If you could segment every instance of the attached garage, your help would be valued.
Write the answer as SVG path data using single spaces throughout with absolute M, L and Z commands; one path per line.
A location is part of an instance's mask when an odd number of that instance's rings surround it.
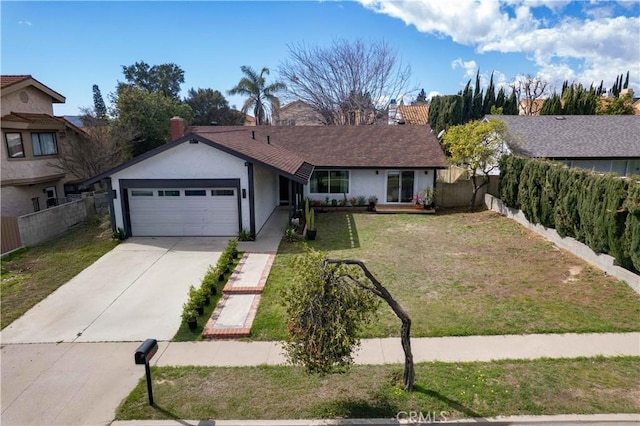
M 239 228 L 238 196 L 236 188 L 136 188 L 128 191 L 129 216 L 132 236 L 232 236 L 237 235 Z
M 243 231 L 255 237 L 279 204 L 278 191 L 278 176 L 284 176 L 301 199 L 302 185 L 307 182 L 314 167 L 294 153 L 272 144 L 264 137 L 259 140 L 255 138 L 255 131 L 244 127 L 210 127 L 201 134 L 189 133 L 86 181 L 88 185 L 101 181 L 110 195 L 110 211 L 113 231 L 120 230 L 127 236 L 146 237 L 189 236 L 236 237 Z

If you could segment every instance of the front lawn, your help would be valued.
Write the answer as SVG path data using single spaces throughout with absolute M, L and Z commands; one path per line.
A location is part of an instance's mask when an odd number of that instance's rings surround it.
M 1 328 L 5 327 L 47 296 L 94 262 L 117 245 L 117 241 L 112 239 L 112 232 L 108 223 L 102 222 L 96 217 L 77 225 L 61 236 L 51 241 L 13 253 L 2 258 L 0 299 L 2 306 L 0 318 Z
M 156 407 L 148 406 L 144 377 L 117 410 L 116 420 L 150 419 L 237 419 L 366 418 L 395 418 L 399 412 L 417 411 L 426 416 L 435 412 L 438 421 L 472 417 L 494 417 L 500 415 L 529 415 L 619 413 L 640 413 L 640 357 L 520 361 L 504 361 L 485 363 L 422 363 L 416 365 L 416 391 L 411 393 L 402 392 L 402 365 L 355 366 L 345 373 L 322 376 L 306 374 L 302 368 L 286 366 L 236 367 L 152 367 L 153 390 Z
M 390 215 L 327 213 L 317 215 L 318 240 L 308 243 L 312 247 L 325 251 L 333 258 L 353 258 L 363 260 L 378 279 L 406 309 L 412 319 L 412 336 L 484 335 L 575 332 L 616 332 L 640 330 L 640 296 L 624 283 L 612 278 L 511 220 L 490 211 L 476 213 L 453 213 L 434 215 Z M 287 336 L 280 292 L 293 279 L 295 272 L 291 265 L 294 256 L 302 252 L 304 244 L 282 241 L 264 292 L 252 330 L 252 338 L 262 340 L 281 340 Z M 363 331 L 362 337 L 399 336 L 400 322 L 384 303 L 379 310 L 376 321 Z

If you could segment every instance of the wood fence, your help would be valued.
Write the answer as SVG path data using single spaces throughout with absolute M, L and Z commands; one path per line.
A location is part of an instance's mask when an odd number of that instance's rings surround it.
M 18 218 L 14 216 L 1 216 L 0 221 L 0 230 L 1 252 L 3 254 L 22 247 L 18 223 Z

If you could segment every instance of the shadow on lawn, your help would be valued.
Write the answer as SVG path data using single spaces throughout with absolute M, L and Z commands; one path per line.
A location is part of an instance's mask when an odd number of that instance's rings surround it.
M 351 212 L 324 212 L 316 214 L 316 220 L 317 236 L 315 240 L 311 241 L 305 240 L 309 246 L 317 250 L 326 251 L 348 250 L 360 247 L 359 237 L 354 216 Z M 302 253 L 304 249 L 302 245 L 297 244 L 291 247 L 291 253 L 296 254 Z
M 436 391 L 423 388 L 422 386 L 416 385 L 414 389 L 415 392 L 418 392 L 433 398 L 441 401 L 448 405 L 451 409 L 455 410 L 460 413 L 463 413 L 466 417 L 470 417 L 482 421 L 487 421 L 482 416 L 482 415 L 456 401 L 449 398 L 443 395 Z

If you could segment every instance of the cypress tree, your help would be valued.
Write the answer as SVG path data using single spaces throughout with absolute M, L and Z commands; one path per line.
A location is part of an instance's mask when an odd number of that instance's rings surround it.
M 629 257 L 636 271 L 640 271 L 640 182 L 634 181 L 630 181 L 627 196 L 624 202 L 623 206 L 627 211 L 627 216 L 625 224 L 624 241 L 625 254 Z
M 487 90 L 484 97 L 483 106 L 483 113 L 488 115 L 491 111 L 491 107 L 495 105 L 496 102 L 495 97 L 495 89 L 493 79 L 495 73 L 492 72 Z
M 626 77 L 623 85 L 623 89 L 627 89 L 629 85 L 629 71 L 627 71 Z
M 105 104 L 98 85 L 94 84 L 92 88 L 93 92 L 94 110 L 96 118 L 103 119 L 107 116 L 107 112 Z

